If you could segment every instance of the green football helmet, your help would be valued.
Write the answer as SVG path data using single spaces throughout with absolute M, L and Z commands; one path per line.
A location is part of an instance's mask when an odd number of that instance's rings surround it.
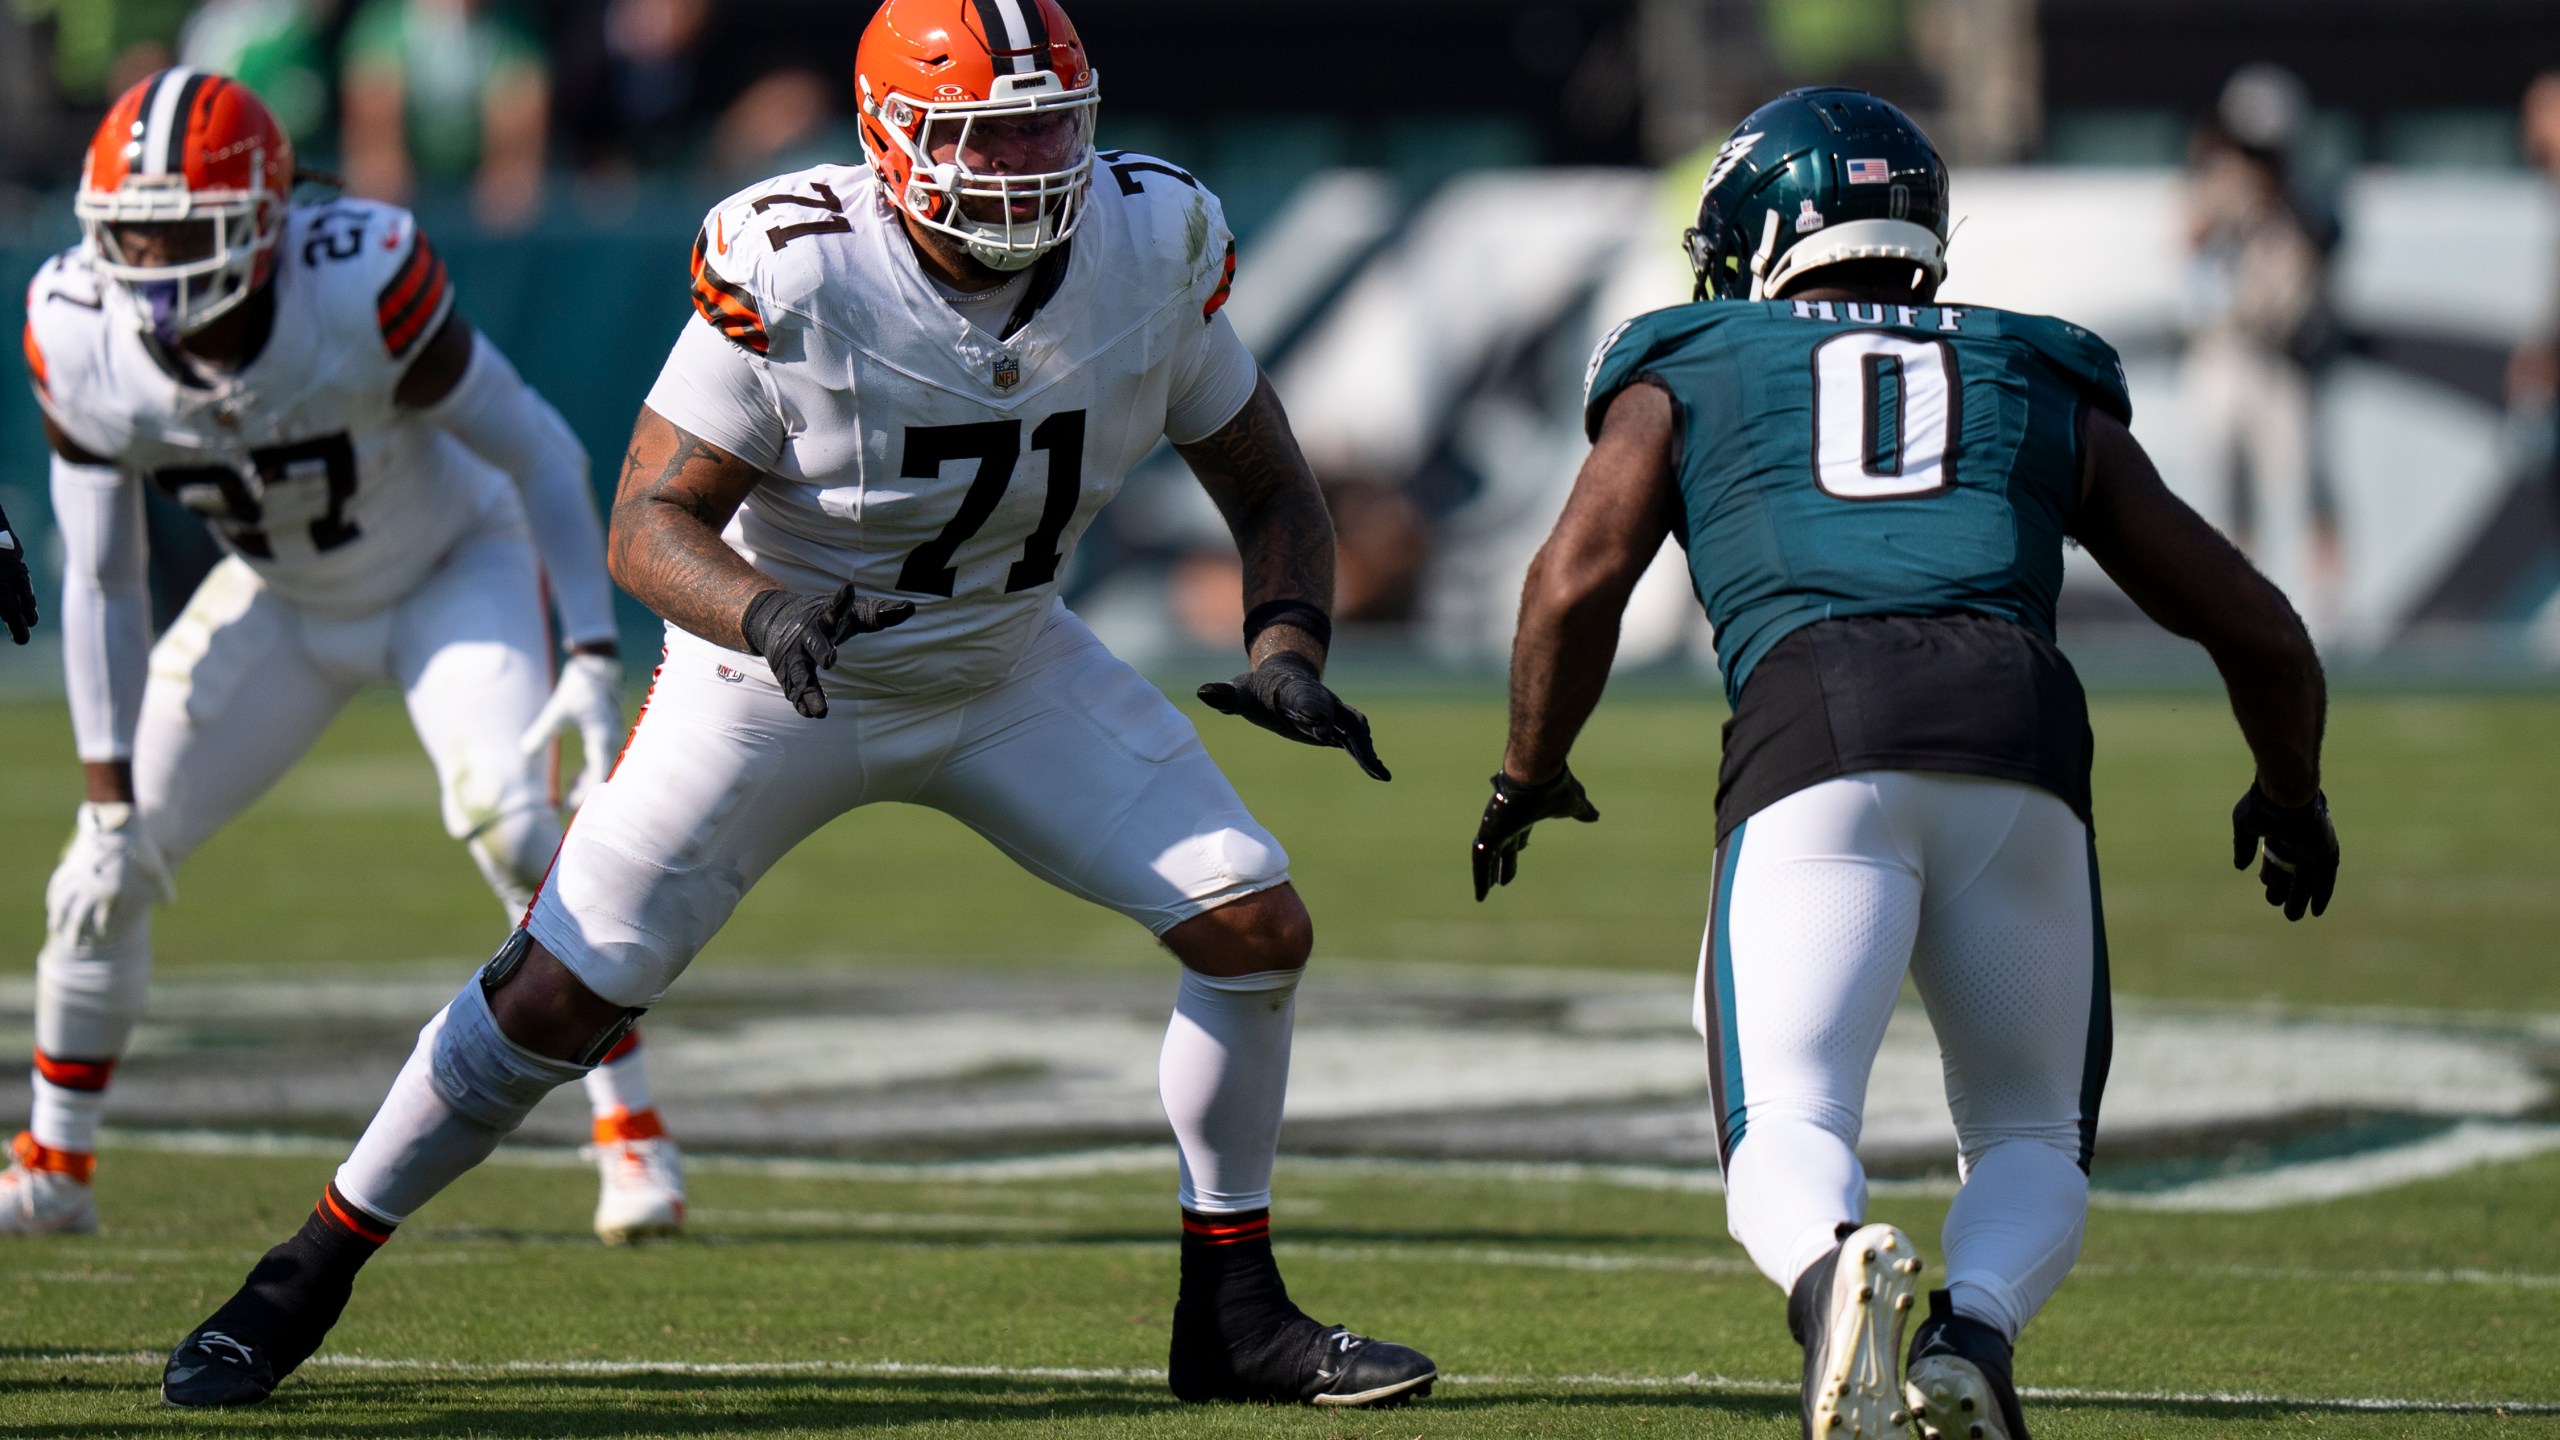
M 1869 93 L 1842 87 L 1797 88 L 1752 112 L 1720 147 L 1702 189 L 1697 219 L 1684 236 L 1696 282 L 1695 299 L 1767 299 L 1808 269 L 1852 260 L 1908 259 L 1933 282 L 1944 279 L 1948 199 L 1947 169 L 1925 133 L 1897 107 Z

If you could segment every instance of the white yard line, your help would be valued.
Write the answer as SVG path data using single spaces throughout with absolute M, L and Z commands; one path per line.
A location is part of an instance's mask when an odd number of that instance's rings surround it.
M 2120 1208 L 2185 1212 L 2252 1212 L 2349 1197 L 2451 1175 L 2484 1164 L 2524 1159 L 2560 1149 L 2560 1125 L 2466 1121 L 2427 1139 L 2361 1153 L 2286 1165 L 2265 1171 L 2199 1181 L 2149 1194 L 2093 1195 L 2093 1202 Z
M 2096 1208 L 2203 1213 L 2249 1213 L 2356 1196 L 2560 1150 L 2560 1125 L 2474 1120 L 2426 1139 L 2351 1155 L 2294 1163 L 2248 1174 L 2211 1178 L 2149 1192 L 2092 1191 L 2091 1204 Z M 1039 1156 L 923 1162 L 687 1154 L 686 1166 L 696 1173 L 746 1175 L 777 1179 L 1010 1184 L 1124 1174 L 1171 1173 L 1176 1161 L 1172 1146 L 1120 1146 Z M 1581 1162 L 1514 1162 L 1402 1158 L 1283 1156 L 1284 1167 L 1306 1173 L 1509 1183 L 1595 1183 L 1621 1188 L 1707 1194 L 1722 1192 L 1721 1178 L 1711 1169 Z M 104 1137 L 110 1146 L 167 1153 L 335 1159 L 345 1155 L 350 1142 L 315 1137 L 201 1130 L 150 1131 L 109 1128 Z M 503 1146 L 488 1163 L 531 1168 L 578 1168 L 590 1163 L 573 1147 Z M 1869 1187 L 1877 1196 L 1946 1198 L 1955 1192 L 1951 1182 L 1878 1180 Z
M 666 1360 L 526 1360 L 480 1363 L 353 1355 L 322 1355 L 307 1362 L 307 1368 L 431 1374 L 519 1374 L 570 1377 L 658 1374 L 711 1377 L 829 1375 L 862 1378 L 927 1378 L 1090 1381 L 1162 1385 L 1165 1372 L 1154 1368 L 960 1365 L 899 1361 L 854 1362 L 840 1361 L 707 1362 Z M 2114 1390 L 2073 1387 L 2026 1387 L 2025 1398 L 2068 1403 L 2146 1404 L 2248 1408 L 2269 1407 L 2363 1413 L 2484 1413 L 2506 1415 L 2560 1415 L 2560 1402 L 2298 1395 L 2245 1391 Z M 1485 1388 L 1680 1391 L 1761 1396 L 1796 1394 L 1798 1383 L 1693 1373 L 1675 1376 L 1620 1374 L 1443 1374 L 1441 1383 Z M 157 1365 L 166 1358 L 156 1352 L 71 1352 L 0 1359 L 0 1367 Z
M 1287 1258 L 1323 1263 L 1433 1265 L 1609 1273 L 1652 1273 L 1751 1277 L 1759 1272 L 1740 1257 L 1610 1253 L 1503 1247 L 1443 1247 L 1333 1242 L 1298 1243 L 1282 1239 L 1275 1248 Z M 2071 1273 L 2082 1278 L 2226 1280 L 2349 1286 L 2478 1287 L 2541 1291 L 2560 1290 L 2560 1273 L 2470 1268 L 2363 1269 L 2245 1266 L 2132 1266 L 2084 1263 Z M 848 1224 L 848 1228 L 891 1231 L 939 1228 L 989 1228 L 990 1217 L 963 1213 L 917 1214 L 735 1210 L 716 1212 L 733 1223 Z M 1167 1241 L 1127 1238 L 1091 1239 L 951 1241 L 893 1239 L 866 1243 L 916 1254 L 1162 1251 Z M 175 1264 L 253 1259 L 262 1251 L 229 1247 L 126 1249 L 82 1246 L 82 1256 L 105 1266 Z M 372 1264 L 402 1266 L 455 1266 L 508 1263 L 503 1253 L 401 1249 L 387 1252 Z M 507 1237 L 497 1239 L 503 1245 L 551 1244 L 582 1249 L 592 1244 L 585 1236 Z M 122 1283 L 91 1272 L 44 1271 L 30 1278 L 57 1283 Z M 437 1230 L 429 1238 L 448 1244 L 468 1244 L 494 1235 Z M 689 1245 L 718 1246 L 720 1236 L 683 1241 Z

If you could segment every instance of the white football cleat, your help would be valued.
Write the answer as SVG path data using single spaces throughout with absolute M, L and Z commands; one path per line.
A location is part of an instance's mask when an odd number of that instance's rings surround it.
M 595 1142 L 589 1151 L 599 1166 L 600 1192 L 594 1219 L 594 1231 L 606 1244 L 621 1244 L 643 1238 L 679 1235 L 687 1206 L 680 1157 L 675 1143 L 666 1137 L 653 1110 L 634 1115 L 620 1114 L 595 1121 Z
M 11 1164 L 0 1176 L 0 1235 L 93 1234 L 99 1229 L 92 1180 L 94 1157 L 43 1147 L 28 1132 L 20 1132 L 10 1145 Z
M 1806 1351 L 1802 1396 L 1804 1433 L 1815 1440 L 1906 1440 L 1915 1432 L 1901 1382 L 1901 1336 L 1919 1288 L 1920 1260 L 1910 1239 L 1890 1224 L 1870 1224 L 1848 1234 L 1839 1247 L 1800 1277 L 1790 1297 L 1789 1325 Z

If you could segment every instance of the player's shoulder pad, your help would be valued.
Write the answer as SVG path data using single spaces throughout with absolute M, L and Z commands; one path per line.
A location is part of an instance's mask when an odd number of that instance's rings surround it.
M 47 404 L 54 399 L 57 381 L 76 385 L 77 378 L 84 374 L 108 323 L 106 281 L 88 262 L 85 253 L 77 246 L 48 258 L 31 278 L 26 295 L 22 347 L 31 382 Z
M 1150 293 L 1180 297 L 1196 307 L 1205 322 L 1227 303 L 1235 270 L 1235 242 L 1218 197 L 1186 169 L 1158 158 L 1125 149 L 1096 153 L 1089 204 L 1115 211 L 1117 242 L 1126 246 L 1133 281 Z M 1082 228 L 1076 242 L 1085 243 Z
M 1727 301 L 1688 303 L 1642 314 L 1618 324 L 1604 336 L 1594 350 L 1586 368 L 1584 391 L 1584 426 L 1588 440 L 1597 441 L 1611 401 L 1651 367 L 1725 321 L 1757 309 Z
M 277 264 L 296 272 L 284 282 L 315 285 L 333 322 L 355 333 L 370 333 L 378 340 L 384 360 L 397 364 L 410 360 L 452 312 L 455 296 L 444 263 L 410 211 L 388 203 L 342 196 L 292 208 Z
M 26 298 L 21 352 L 40 408 L 79 446 L 101 456 L 120 452 L 121 423 L 113 416 L 107 367 L 111 327 L 121 323 L 106 279 L 93 268 L 83 250 L 74 246 L 46 260 L 31 279 Z
M 877 182 L 868 166 L 824 165 L 763 180 L 719 202 L 706 217 L 690 254 L 691 300 L 702 318 L 735 344 L 761 357 L 771 354 L 774 330 L 791 314 L 811 314 L 812 299 L 826 284 L 826 268 L 820 244 L 798 243 L 855 230 L 855 208 L 876 203 Z
M 2132 415 L 2129 387 L 2120 357 L 2111 345 L 2091 331 L 2061 319 L 2048 316 L 2003 312 L 2003 332 L 2027 345 L 2086 400 L 2122 423 L 2130 424 Z

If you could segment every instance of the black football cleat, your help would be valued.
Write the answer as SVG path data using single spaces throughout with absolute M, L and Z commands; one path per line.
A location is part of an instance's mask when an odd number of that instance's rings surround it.
M 1906 1367 L 1905 1391 L 1924 1440 L 2030 1440 L 2013 1380 L 2011 1345 L 1991 1326 L 1953 1312 L 1948 1291 L 1938 1290 L 1930 1294 L 1930 1313 L 1914 1332 Z
M 1261 1344 L 1236 1354 L 1207 1336 L 1178 1334 L 1168 1375 L 1178 1399 L 1194 1403 L 1218 1401 L 1354 1408 L 1393 1408 L 1427 1396 L 1438 1374 L 1431 1359 L 1408 1347 L 1359 1335 L 1340 1325 L 1326 1326 L 1299 1313 Z
M 1801 1410 L 1805 1440 L 1907 1440 L 1914 1432 L 1899 1384 L 1899 1340 L 1917 1288 L 1921 1263 L 1910 1240 L 1892 1225 L 1874 1224 L 1857 1229 L 1799 1278 L 1790 1294 L 1788 1316 L 1791 1331 L 1805 1350 Z
M 272 1363 L 257 1348 L 207 1324 L 185 1338 L 171 1355 L 164 1370 L 161 1395 L 167 1405 L 188 1408 L 227 1408 L 262 1404 L 272 1393 L 279 1378 Z
M 280 1383 L 316 1352 L 348 1303 L 357 1271 L 389 1236 L 391 1226 L 352 1207 L 332 1184 L 296 1235 L 265 1253 L 236 1293 L 178 1344 L 165 1367 L 161 1395 L 168 1404 L 187 1408 L 247 1406 L 265 1402 Z

